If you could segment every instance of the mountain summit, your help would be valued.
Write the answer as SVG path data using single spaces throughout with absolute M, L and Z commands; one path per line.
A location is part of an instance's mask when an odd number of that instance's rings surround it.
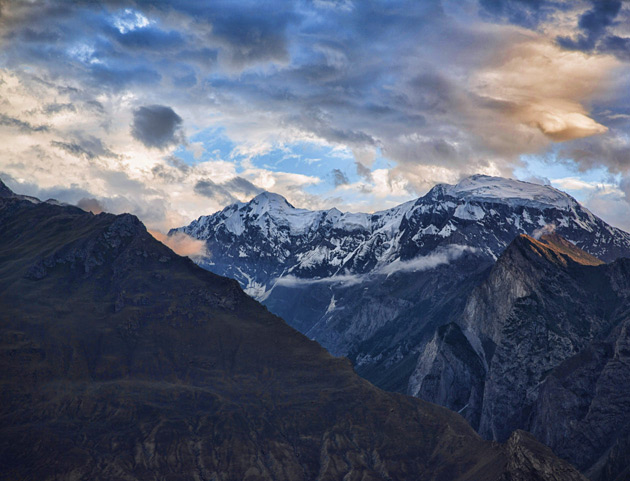
M 542 208 L 548 208 L 553 207 L 564 210 L 569 210 L 578 206 L 577 201 L 567 194 L 548 185 L 542 185 L 498 177 L 483 175 L 474 175 L 464 179 L 455 185 L 439 184 L 430 191 L 429 196 L 435 198 L 442 196 L 447 196 L 470 202 L 473 201 L 490 203 L 494 202 Z

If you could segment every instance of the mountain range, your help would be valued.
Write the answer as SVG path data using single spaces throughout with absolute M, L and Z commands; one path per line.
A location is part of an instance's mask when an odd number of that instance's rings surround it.
M 605 223 L 566 194 L 551 187 L 495 177 L 473 176 L 455 185 L 438 185 L 422 198 L 376 214 L 345 214 L 333 209 L 325 212 L 296 209 L 280 196 L 265 193 L 174 230 L 205 241 L 210 255 L 194 259 L 205 268 L 237 279 L 248 292 L 297 329 L 321 343 L 333 354 L 349 356 L 359 374 L 385 389 L 406 393 L 458 410 L 485 438 L 504 442 L 515 428 L 529 430 L 595 480 L 623 480 L 629 471 L 630 398 L 625 389 L 630 374 L 625 341 L 630 302 L 628 297 L 630 235 Z
M 371 214 L 342 213 L 336 209 L 325 211 L 311 211 L 295 208 L 278 194 L 262 193 L 247 203 L 234 204 L 215 214 L 201 217 L 187 226 L 173 230 L 205 241 L 209 255 L 195 258 L 196 263 L 209 270 L 238 280 L 245 291 L 297 329 L 324 346 L 333 354 L 348 356 L 364 377 L 389 390 L 412 393 L 416 390 L 411 377 L 423 348 L 439 326 L 455 320 L 461 314 L 467 294 L 480 282 L 509 243 L 520 234 L 537 236 L 547 231 L 554 231 L 589 253 L 605 261 L 630 255 L 630 234 L 608 225 L 566 194 L 551 187 L 477 174 L 454 185 L 437 185 L 423 197 L 388 210 Z
M 349 360 L 333 356 L 295 330 L 243 292 L 235 281 L 203 270 L 153 238 L 134 215 L 92 214 L 72 206 L 15 195 L 0 182 L 0 475 L 1 479 L 42 480 L 112 479 L 207 480 L 411 480 L 584 481 L 584 477 L 525 432 L 516 430 L 504 445 L 482 440 L 462 417 L 442 407 L 407 396 L 381 391 L 354 373 Z

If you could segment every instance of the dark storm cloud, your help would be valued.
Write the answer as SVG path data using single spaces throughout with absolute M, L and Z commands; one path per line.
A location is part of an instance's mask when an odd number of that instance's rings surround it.
M 133 113 L 133 122 L 131 128 L 131 135 L 148 147 L 153 148 L 163 149 L 169 146 L 178 144 L 183 141 L 183 137 L 181 133 L 182 118 L 174 112 L 171 107 L 160 105 L 151 105 L 137 108 Z
M 349 184 L 349 180 L 345 173 L 343 172 L 339 169 L 333 169 L 331 172 L 333 183 L 336 187 L 340 187 L 338 186 Z

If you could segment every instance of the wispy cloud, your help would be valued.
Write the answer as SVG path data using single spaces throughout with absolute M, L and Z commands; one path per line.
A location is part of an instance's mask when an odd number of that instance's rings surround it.
M 450 245 L 444 248 L 440 248 L 428 255 L 419 257 L 407 261 L 396 260 L 377 271 L 378 274 L 390 276 L 390 275 L 401 272 L 416 272 L 430 270 L 442 265 L 448 264 L 459 258 L 466 253 L 475 254 L 478 250 L 472 247 L 460 245 Z
M 388 277 L 398 273 L 415 272 L 419 272 L 433 269 L 437 267 L 451 263 L 461 257 L 466 253 L 476 254 L 477 249 L 472 247 L 454 244 L 437 249 L 433 252 L 425 256 L 420 256 L 413 259 L 402 261 L 397 259 L 390 263 L 377 267 L 369 273 L 363 274 L 339 274 L 324 278 L 318 278 L 312 279 L 300 278 L 293 275 L 282 276 L 275 281 L 275 285 L 289 287 L 299 287 L 313 285 L 338 285 L 347 287 L 361 283 L 367 280 L 383 276 Z

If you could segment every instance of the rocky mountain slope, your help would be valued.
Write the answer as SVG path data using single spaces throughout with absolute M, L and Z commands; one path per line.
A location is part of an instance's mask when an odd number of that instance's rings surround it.
M 468 294 L 484 277 L 506 246 L 519 234 L 537 235 L 546 230 L 553 230 L 594 256 L 607 261 L 630 254 L 630 235 L 607 224 L 579 205 L 572 197 L 551 187 L 487 176 L 472 176 L 455 185 L 438 185 L 423 197 L 388 210 L 371 214 L 342 213 L 338 210 L 310 211 L 295 208 L 279 195 L 263 193 L 248 203 L 234 204 L 215 214 L 201 217 L 187 226 L 176 230 L 206 241 L 209 255 L 195 259 L 204 269 L 236 279 L 246 291 L 307 336 L 318 341 L 333 354 L 349 356 L 360 374 L 383 388 L 412 393 L 415 388 L 410 378 L 425 347 L 439 327 L 455 321 L 462 312 Z
M 503 253 L 487 277 L 470 295 L 461 319 L 438 330 L 420 358 L 411 379 L 412 394 L 447 406 L 462 413 L 483 436 L 490 439 L 505 440 L 515 428 L 528 430 L 595 480 L 626 480 L 630 469 L 630 359 L 630 259 L 626 258 L 605 264 L 555 234 L 537 239 L 520 235 Z
M 482 441 L 459 415 L 424 401 L 381 391 L 356 375 L 347 360 L 333 357 L 244 294 L 235 281 L 206 272 L 151 237 L 135 216 L 93 215 L 74 208 L 17 197 L 0 186 L 0 479 L 71 480 L 75 479 L 350 480 L 585 480 L 581 475 L 524 432 L 515 432 L 504 445 Z

